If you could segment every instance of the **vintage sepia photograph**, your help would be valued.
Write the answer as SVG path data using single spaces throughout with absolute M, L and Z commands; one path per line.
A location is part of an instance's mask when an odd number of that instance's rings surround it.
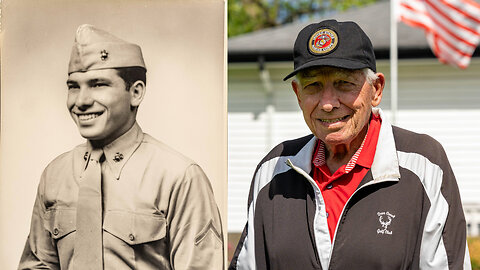
M 8 0 L 1 3 L 1 97 L 0 234 L 3 238 L 0 255 L 1 269 L 69 268 L 78 266 L 91 269 L 222 269 L 226 263 L 225 256 L 227 205 L 227 131 L 225 0 L 139 1 L 79 1 L 75 0 L 19 1 Z

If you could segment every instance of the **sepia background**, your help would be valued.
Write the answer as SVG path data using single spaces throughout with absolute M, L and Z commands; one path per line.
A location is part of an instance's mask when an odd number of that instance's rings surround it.
M 141 46 L 147 67 L 147 94 L 140 108 L 137 119 L 143 131 L 164 142 L 198 162 L 205 171 L 211 181 L 222 216 L 225 235 L 227 211 L 227 177 L 226 76 L 224 71 L 226 62 L 225 35 L 225 2 L 219 0 L 135 1 L 49 0 L 43 1 L 27 0 L 23 1 L 5 0 L 1 2 L 1 84 L 0 233 L 2 241 L 0 249 L 0 269 L 16 269 L 28 233 L 32 209 L 40 175 L 47 164 L 58 155 L 85 141 L 78 132 L 66 109 L 66 89 L 67 68 L 76 28 L 83 23 L 92 24 L 121 38 Z

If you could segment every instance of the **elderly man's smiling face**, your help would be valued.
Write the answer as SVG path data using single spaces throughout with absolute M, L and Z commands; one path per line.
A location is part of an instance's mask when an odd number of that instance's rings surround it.
M 292 86 L 297 98 L 305 120 L 312 133 L 329 147 L 333 147 L 342 144 L 349 145 L 357 138 L 360 133 L 365 134 L 366 129 L 364 128 L 368 122 L 372 107 L 379 105 L 382 96 L 382 92 L 384 85 L 384 77 L 382 73 L 377 73 L 378 78 L 371 83 L 367 81 L 365 74 L 362 70 L 351 70 L 329 67 L 319 67 L 300 72 L 297 76 L 297 80 L 292 82 Z

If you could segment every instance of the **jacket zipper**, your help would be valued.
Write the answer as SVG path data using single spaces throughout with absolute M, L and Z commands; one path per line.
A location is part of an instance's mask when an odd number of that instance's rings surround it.
M 313 188 L 315 193 L 317 193 L 321 194 L 321 192 L 317 185 L 316 185 L 314 181 L 309 174 L 308 174 L 302 169 L 294 165 L 293 164 L 289 158 L 285 162 L 288 166 L 306 178 Z M 327 268 L 323 267 L 319 252 L 317 248 L 317 244 L 315 237 L 315 231 L 314 234 L 314 239 L 316 244 L 315 245 L 316 253 L 315 251 L 317 261 L 323 269 L 328 269 L 328 265 L 329 261 L 326 266 Z M 315 217 L 317 214 L 318 210 L 317 208 L 318 204 L 317 199 L 317 195 L 315 195 Z M 330 254 L 333 247 L 331 244 L 331 247 Z M 313 229 L 315 230 L 315 226 Z

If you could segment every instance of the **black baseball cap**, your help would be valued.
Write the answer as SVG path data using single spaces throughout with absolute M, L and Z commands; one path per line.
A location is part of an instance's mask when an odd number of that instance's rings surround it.
M 284 79 L 284 81 L 292 77 L 300 71 L 311 67 L 322 66 L 329 66 L 350 69 L 360 69 L 368 67 L 376 73 L 376 61 L 372 44 L 370 40 L 363 30 L 354 22 L 349 21 L 343 22 L 339 22 L 335 20 L 326 20 L 321 22 L 308 25 L 300 31 L 295 42 L 293 55 L 294 61 L 294 71 L 287 75 Z

